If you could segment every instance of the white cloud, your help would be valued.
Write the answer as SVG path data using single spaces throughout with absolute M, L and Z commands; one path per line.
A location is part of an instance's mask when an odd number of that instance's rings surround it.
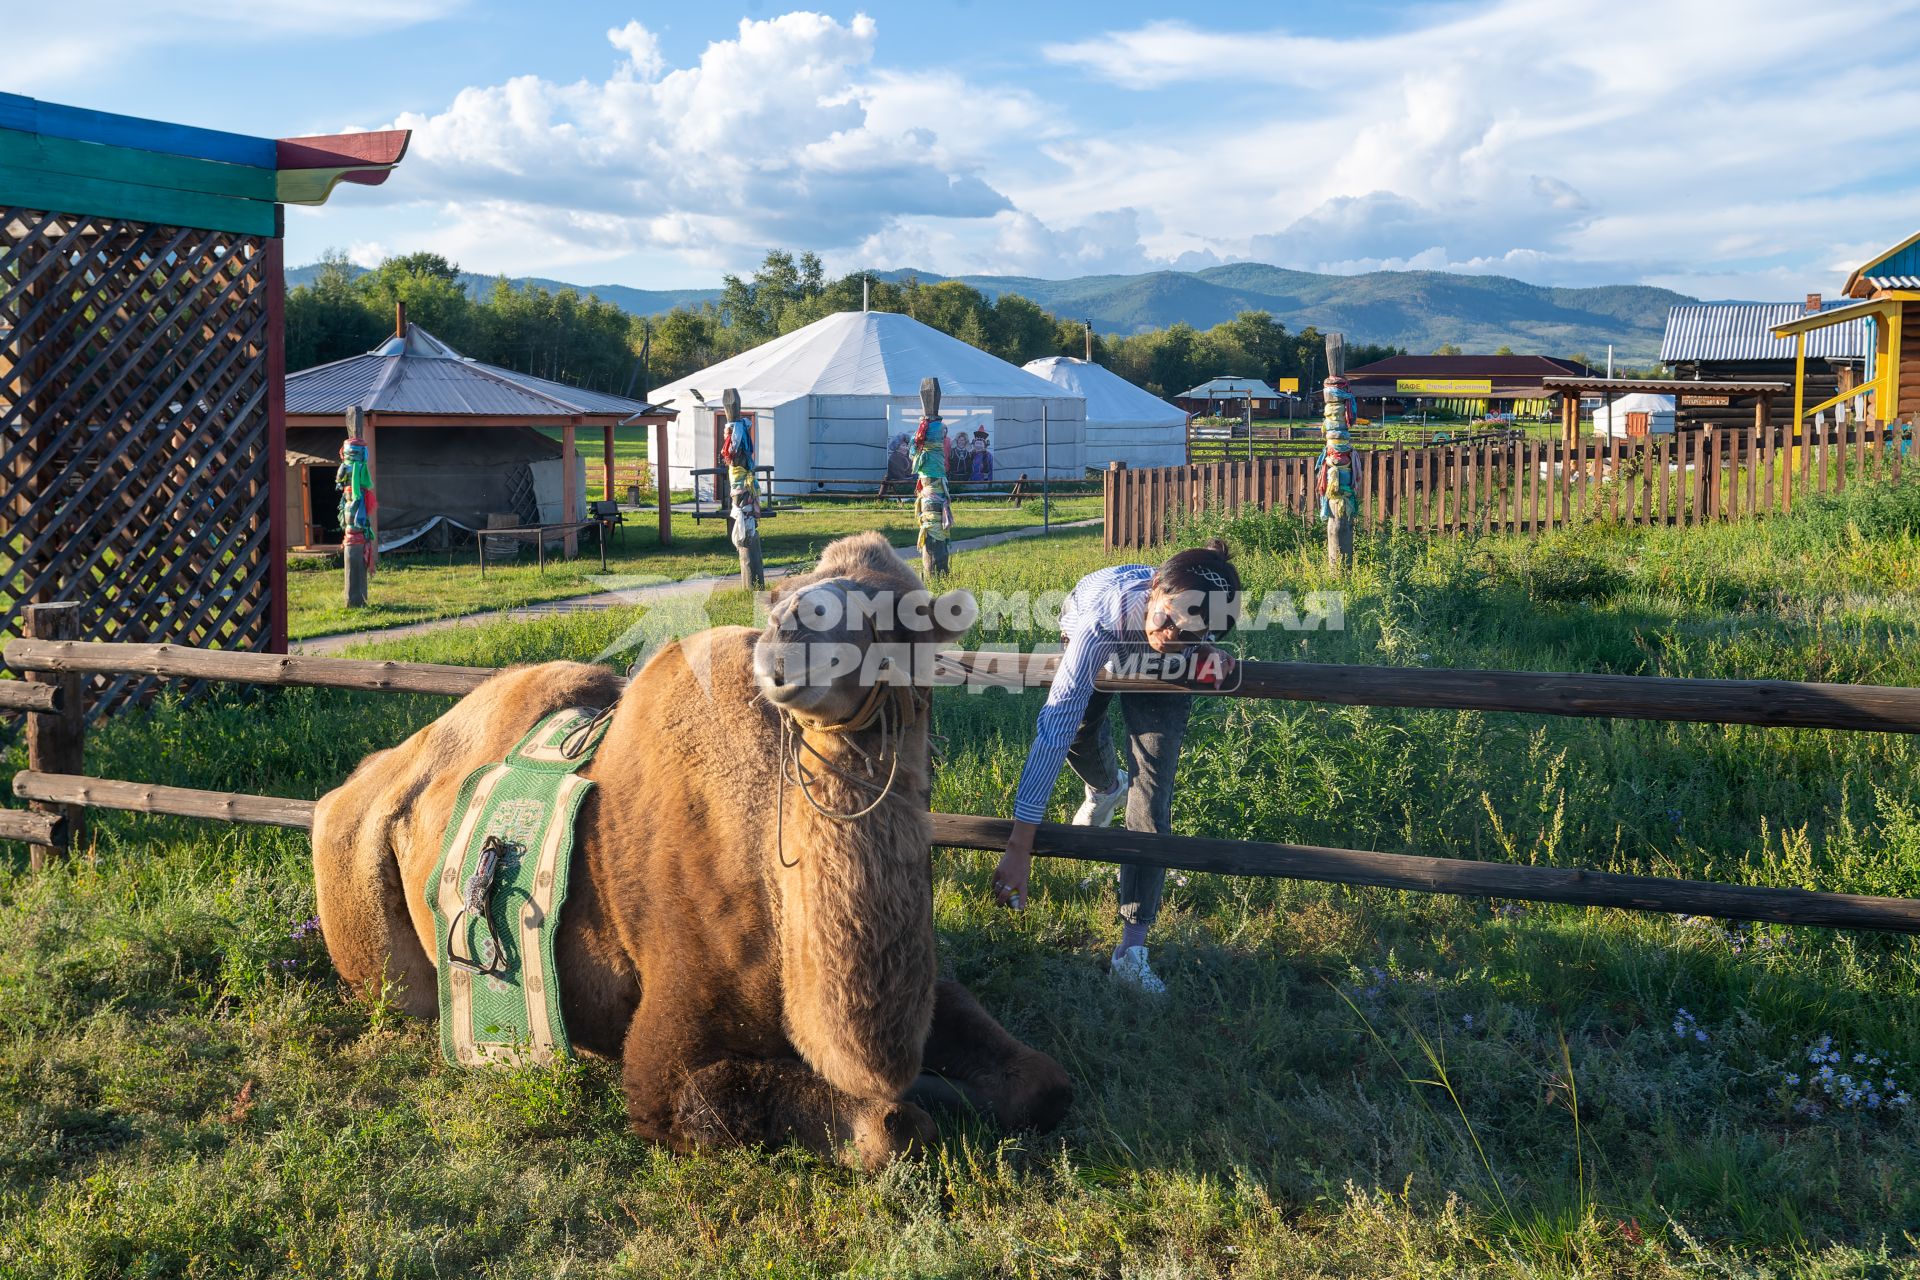
M 1271 31 L 1212 31 L 1166 21 L 1047 48 L 1053 61 L 1119 87 L 1220 103 L 1210 120 L 1183 115 L 1160 128 L 1052 146 L 1063 176 L 1003 186 L 1021 209 L 1052 221 L 1073 210 L 1131 205 L 1151 211 L 1145 250 L 1164 257 L 1199 247 L 1320 271 L 1423 267 L 1510 272 L 1549 282 L 1751 275 L 1757 288 L 1827 275 L 1840 237 L 1857 242 L 1896 237 L 1916 218 L 1910 120 L 1920 118 L 1920 95 L 1900 72 L 1920 50 L 1915 0 L 1841 0 L 1811 9 L 1798 0 L 1752 0 L 1737 9 L 1682 0 L 1500 0 L 1421 11 L 1396 28 L 1334 39 Z M 1878 185 L 1900 210 L 1869 215 L 1859 189 Z
M 395 124 L 415 130 L 411 153 L 390 198 L 440 201 L 450 243 L 470 243 L 490 268 L 527 269 L 535 249 L 571 260 L 611 259 L 646 250 L 668 250 L 686 259 L 735 268 L 777 245 L 843 251 L 902 222 L 918 219 L 991 219 L 1011 206 L 981 174 L 998 147 L 1043 129 L 1041 107 L 1025 92 L 972 86 L 946 72 L 914 76 L 873 66 L 877 24 L 863 14 L 843 23 L 817 13 L 790 13 L 765 21 L 741 20 L 734 38 L 711 42 L 691 66 L 669 68 L 652 33 L 637 21 L 608 32 L 622 59 L 605 80 L 562 84 L 531 76 L 464 90 L 441 112 L 403 115 Z M 508 241 L 495 236 L 509 226 L 521 229 Z
M 910 69 L 890 60 L 874 20 L 796 13 L 745 22 L 680 66 L 640 21 L 609 29 L 610 56 L 602 74 L 566 82 L 528 75 L 466 89 L 440 107 L 401 118 L 417 132 L 411 156 L 387 186 L 355 195 L 355 206 L 386 212 L 394 227 L 357 224 L 340 239 L 441 247 L 476 269 L 551 274 L 564 265 L 604 263 L 614 273 L 652 270 L 690 282 L 753 266 L 768 247 L 815 248 L 834 270 L 876 265 L 1056 276 L 1257 259 L 1310 270 L 1438 269 L 1511 274 L 1548 284 L 1654 280 L 1716 293 L 1787 296 L 1836 284 L 1838 271 L 1913 229 L 1920 194 L 1910 121 L 1920 119 L 1920 88 L 1904 72 L 1920 54 L 1920 0 L 1745 0 L 1736 8 L 1703 0 L 1467 0 L 1405 9 L 1398 19 L 1329 37 L 1158 22 L 1047 48 L 1052 75 L 984 71 L 991 59 Z

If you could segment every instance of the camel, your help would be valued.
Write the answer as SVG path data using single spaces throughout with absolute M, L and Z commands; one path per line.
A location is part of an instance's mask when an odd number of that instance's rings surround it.
M 790 1142 L 871 1170 L 932 1143 L 938 1134 L 927 1109 L 967 1108 L 1009 1129 L 1054 1127 L 1071 1103 L 1072 1083 L 1054 1059 L 1015 1040 L 959 983 L 938 979 L 932 918 L 929 709 L 923 659 L 964 632 L 978 611 L 964 590 L 932 599 L 879 533 L 831 543 L 814 571 L 781 583 L 764 630 L 722 626 L 667 645 L 627 682 L 605 667 L 561 661 L 502 671 L 399 746 L 373 754 L 317 805 L 312 835 L 319 916 L 330 957 L 345 984 L 427 1019 L 438 1017 L 433 921 L 426 890 L 462 779 L 499 759 L 547 713 L 570 706 L 614 706 L 604 741 L 582 775 L 596 782 L 577 818 L 573 870 L 555 948 L 565 1022 L 577 1051 L 619 1060 L 630 1118 L 639 1134 L 679 1151 L 733 1144 Z M 873 682 L 874 670 L 896 682 L 918 663 L 922 684 Z

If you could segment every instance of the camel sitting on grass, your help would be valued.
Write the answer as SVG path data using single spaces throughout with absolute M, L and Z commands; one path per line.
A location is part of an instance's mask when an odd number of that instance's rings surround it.
M 320 920 L 332 961 L 345 982 L 425 1018 L 437 1017 L 436 948 L 427 889 L 463 778 L 503 757 L 547 713 L 572 706 L 615 706 L 604 740 L 582 775 L 596 782 L 578 815 L 570 893 L 560 914 L 555 954 L 567 1031 L 580 1051 L 621 1059 L 630 1118 L 640 1134 L 684 1151 L 709 1145 L 792 1142 L 872 1169 L 935 1138 L 926 1106 L 966 1106 L 1010 1128 L 1054 1126 L 1071 1102 L 1072 1086 L 1057 1062 L 1013 1039 L 959 983 L 937 980 L 930 866 L 928 690 L 895 679 L 966 629 L 976 609 L 965 591 L 929 600 L 920 581 L 877 532 L 831 543 L 814 572 L 781 584 L 765 631 L 723 626 L 666 646 L 628 683 L 602 667 L 562 661 L 502 672 L 399 746 L 374 754 L 318 804 L 312 835 Z

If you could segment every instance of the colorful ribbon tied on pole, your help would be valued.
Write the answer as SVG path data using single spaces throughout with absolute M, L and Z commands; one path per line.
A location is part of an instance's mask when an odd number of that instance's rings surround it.
M 368 460 L 368 447 L 364 438 L 349 437 L 342 446 L 335 481 L 340 497 L 339 513 L 342 530 L 343 555 L 361 554 L 370 570 L 374 566 L 377 550 L 373 538 L 372 520 L 378 509 Z
M 1357 403 L 1344 376 L 1334 375 L 1323 383 L 1323 426 L 1325 439 L 1320 471 L 1320 518 L 1327 519 L 1352 517 L 1357 505 L 1357 491 L 1355 485 L 1355 456 L 1351 433 L 1357 418 Z
M 755 467 L 755 445 L 752 420 L 744 417 L 728 422 L 722 440 L 722 459 L 728 465 L 731 494 L 731 539 L 736 548 L 743 547 L 756 530 L 760 506 Z
M 923 550 L 928 541 L 946 541 L 952 522 L 947 476 L 946 427 L 940 418 L 923 418 L 913 438 L 912 465 L 916 478 L 915 506 L 919 531 L 918 544 Z

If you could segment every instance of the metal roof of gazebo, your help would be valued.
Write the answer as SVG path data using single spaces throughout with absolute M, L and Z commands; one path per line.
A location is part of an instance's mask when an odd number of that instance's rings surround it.
M 291 418 L 321 416 L 333 421 L 351 407 L 379 417 L 384 425 L 615 425 L 640 416 L 671 415 L 672 411 L 622 396 L 588 390 L 483 363 L 464 356 L 420 326 L 402 321 L 403 330 L 369 352 L 287 375 L 287 410 Z

